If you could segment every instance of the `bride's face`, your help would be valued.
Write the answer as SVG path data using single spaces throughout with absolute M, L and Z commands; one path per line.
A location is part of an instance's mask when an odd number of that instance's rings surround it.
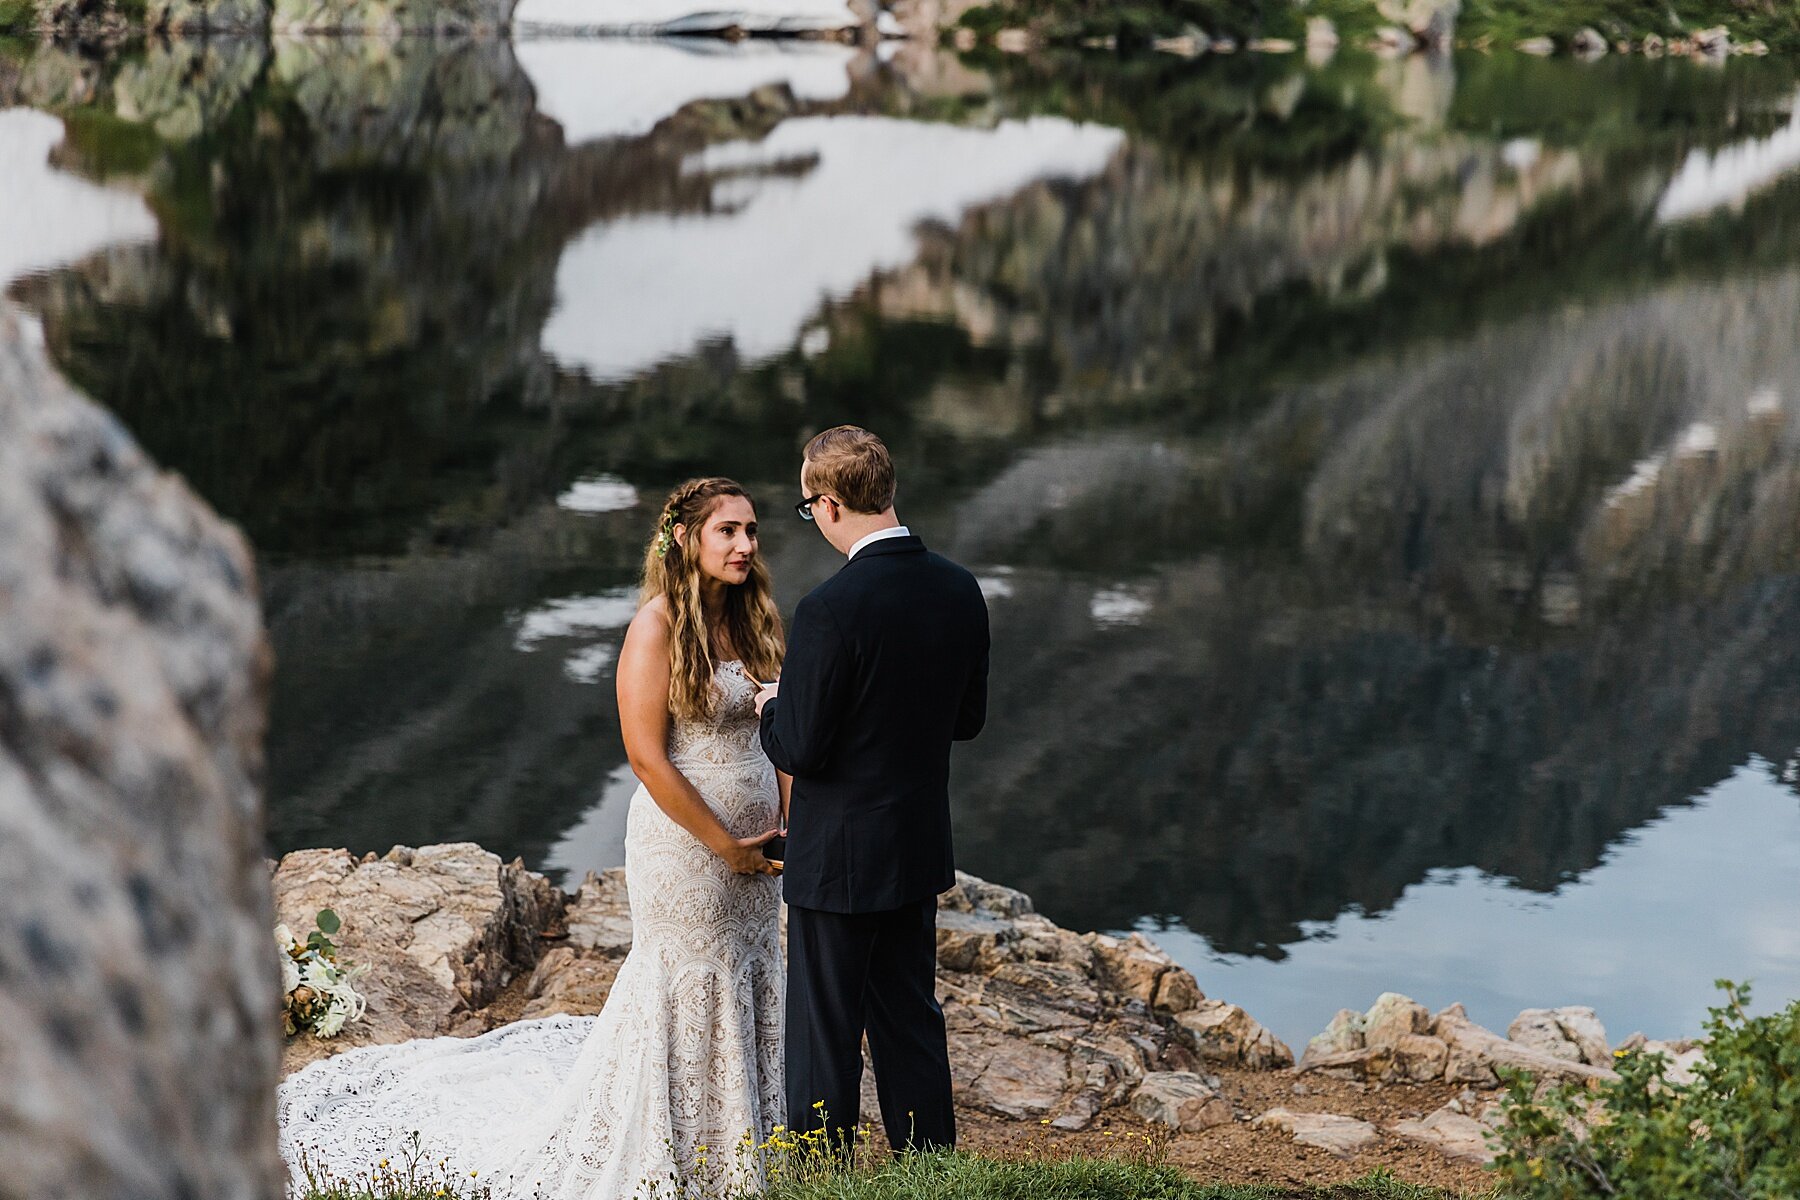
M 758 550 L 756 513 L 749 500 L 740 496 L 725 496 L 708 516 L 702 528 L 697 548 L 698 566 L 703 575 L 730 585 L 742 584 L 749 580 L 752 562 Z

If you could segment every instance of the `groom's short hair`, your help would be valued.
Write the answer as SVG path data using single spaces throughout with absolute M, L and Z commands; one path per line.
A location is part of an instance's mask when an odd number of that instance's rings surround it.
M 852 425 L 842 425 L 825 431 L 812 438 L 805 446 L 803 476 L 809 490 L 830 493 L 852 511 L 867 514 L 879 514 L 892 506 L 896 489 L 893 464 L 885 443 L 871 431 Z

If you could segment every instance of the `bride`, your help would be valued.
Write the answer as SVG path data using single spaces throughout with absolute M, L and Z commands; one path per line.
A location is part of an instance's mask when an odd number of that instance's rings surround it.
M 624 848 L 634 941 L 600 1015 L 518 1022 L 473 1039 L 436 1038 L 354 1049 L 296 1072 L 280 1088 L 281 1151 L 298 1183 L 303 1163 L 341 1179 L 402 1157 L 416 1132 L 419 1157 L 485 1183 L 498 1200 L 622 1200 L 643 1193 L 716 1195 L 760 1186 L 759 1150 L 782 1113 L 782 963 L 778 929 L 779 883 L 761 848 L 784 822 L 790 780 L 776 772 L 759 747 L 754 680 L 773 680 L 783 656 L 783 634 L 758 546 L 756 512 L 745 489 L 728 479 L 689 480 L 669 495 L 645 558 L 642 607 L 627 631 L 617 670 L 619 712 L 630 765 L 642 784 L 631 800 Z

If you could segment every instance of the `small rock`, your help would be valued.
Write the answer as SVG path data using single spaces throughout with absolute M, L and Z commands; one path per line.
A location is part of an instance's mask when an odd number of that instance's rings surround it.
M 1296 43 L 1289 39 L 1277 38 L 1260 38 L 1247 43 L 1246 49 L 1252 52 L 1275 54 L 1282 54 L 1293 53 L 1297 48 Z
M 936 936 L 938 964 L 945 970 L 969 972 L 990 968 L 1008 957 L 1004 949 L 1018 936 L 1014 924 L 983 913 L 942 909 L 938 911 Z
M 521 1015 L 524 1020 L 561 1014 L 594 1015 L 601 1011 L 622 964 L 619 960 L 595 955 L 582 955 L 572 946 L 560 946 L 545 955 L 536 968 L 526 989 L 531 998 Z
M 1096 966 L 1104 985 L 1137 998 L 1147 1006 L 1153 1004 L 1162 976 L 1176 965 L 1169 956 L 1140 933 L 1133 933 L 1123 940 L 1104 934 L 1089 934 L 1086 939 L 1093 950 Z
M 1206 998 L 1191 973 L 1181 967 L 1173 967 L 1164 973 L 1158 984 L 1152 1007 L 1157 1011 L 1174 1014 L 1190 1011 L 1200 1005 Z
M 1575 55 L 1589 60 L 1607 55 L 1609 47 L 1604 37 L 1591 27 L 1584 27 L 1577 32 L 1571 41 L 1571 49 Z
M 1026 53 L 1032 48 L 1032 38 L 1027 30 L 1015 28 L 1001 29 L 995 36 L 995 47 L 1005 53 Z
M 1582 1061 L 1581 1050 L 1569 1041 L 1548 1010 L 1539 1009 L 1522 1011 L 1508 1027 L 1507 1035 L 1508 1039 L 1566 1061 L 1575 1062 Z
M 1507 1036 L 1511 1040 L 1566 1060 L 1610 1068 L 1612 1058 L 1604 1028 L 1592 1007 L 1571 1006 L 1556 1009 L 1530 1009 L 1522 1011 L 1509 1026 Z
M 1662 1073 L 1662 1079 L 1679 1086 L 1692 1083 L 1696 1077 L 1696 1068 L 1704 1059 L 1704 1049 L 1700 1044 L 1691 1040 L 1652 1040 L 1640 1032 L 1627 1037 L 1619 1046 L 1619 1053 L 1661 1053 L 1668 1062 Z
M 1645 37 L 1641 45 L 1642 53 L 1650 57 L 1659 57 L 1664 53 L 1666 44 L 1661 36 L 1653 33 Z
M 940 907 L 966 912 L 977 912 L 1000 918 L 1014 919 L 1035 913 L 1034 903 L 1026 893 L 978 878 L 959 870 L 956 874 L 956 883 L 951 890 L 940 897 Z
M 1158 1071 L 1147 1074 L 1132 1096 L 1131 1108 L 1145 1119 L 1180 1132 L 1196 1132 L 1231 1122 L 1233 1118 L 1230 1106 L 1202 1076 L 1191 1072 Z
M 1556 47 L 1554 41 L 1545 35 L 1521 40 L 1515 44 L 1515 49 L 1523 53 L 1542 57 L 1554 54 Z
M 1376 1142 L 1379 1136 L 1377 1129 L 1367 1121 L 1341 1115 L 1318 1113 L 1296 1113 L 1283 1108 L 1274 1108 L 1252 1121 L 1252 1128 L 1277 1130 L 1290 1134 L 1296 1143 L 1324 1150 L 1338 1157 L 1348 1159 Z
M 1403 1034 L 1386 1048 L 1390 1056 L 1387 1067 L 1382 1073 L 1382 1078 L 1391 1081 L 1428 1082 L 1444 1078 L 1449 1056 L 1449 1046 L 1440 1039 L 1420 1034 Z
M 1371 1046 L 1391 1046 L 1403 1036 L 1423 1033 L 1430 1027 L 1431 1015 L 1424 1006 L 1399 993 L 1389 992 L 1382 994 L 1363 1018 L 1363 1044 Z
M 1723 57 L 1731 52 L 1731 40 L 1729 32 L 1724 26 L 1716 26 L 1695 33 L 1692 38 L 1692 43 L 1696 53 L 1709 57 Z
M 1347 1009 L 1338 1011 L 1324 1032 L 1309 1041 L 1305 1054 L 1306 1059 L 1362 1049 L 1365 1045 L 1366 1018 L 1363 1013 Z
M 1152 44 L 1155 50 L 1183 57 L 1193 58 L 1206 52 L 1210 45 L 1210 39 L 1206 34 L 1195 31 L 1176 37 L 1156 39 Z
M 1511 1066 L 1538 1074 L 1587 1080 L 1617 1080 L 1617 1074 L 1609 1069 L 1561 1059 L 1537 1049 L 1502 1038 L 1469 1020 L 1462 1005 L 1455 1004 L 1436 1015 L 1432 1027 L 1433 1034 L 1449 1046 L 1445 1077 L 1446 1082 L 1468 1082 L 1480 1087 L 1497 1086 L 1496 1066 Z
M 1309 1049 L 1294 1070 L 1299 1073 L 1316 1073 L 1327 1077 L 1359 1082 L 1368 1072 L 1372 1062 L 1387 1060 L 1387 1053 L 1383 1049 L 1368 1047 L 1359 1047 L 1351 1050 L 1322 1053 Z
M 1307 19 L 1305 37 L 1306 45 L 1310 48 L 1336 48 L 1339 44 L 1339 35 L 1335 25 L 1328 17 L 1315 16 Z
M 1454 1160 L 1486 1165 L 1496 1157 L 1496 1152 L 1487 1145 L 1489 1128 L 1475 1119 L 1457 1111 L 1447 1105 L 1420 1119 L 1401 1120 L 1389 1126 L 1390 1131 L 1399 1136 L 1431 1147 Z
M 1215 1000 L 1205 1000 L 1192 1010 L 1175 1015 L 1178 1025 L 1192 1036 L 1200 1055 L 1208 1061 L 1262 1070 L 1294 1065 L 1292 1051 L 1238 1006 Z

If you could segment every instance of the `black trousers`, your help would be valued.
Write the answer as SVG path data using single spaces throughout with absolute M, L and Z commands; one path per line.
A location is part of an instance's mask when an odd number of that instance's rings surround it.
M 822 1119 L 834 1145 L 851 1137 L 860 1117 L 863 1036 L 866 1031 L 884 1127 L 893 1150 L 954 1148 L 955 1124 L 944 1017 L 935 993 L 937 903 L 934 897 L 894 910 L 862 914 L 842 914 L 789 906 L 786 1022 L 786 1080 L 790 1128 L 803 1131 L 819 1128 Z

